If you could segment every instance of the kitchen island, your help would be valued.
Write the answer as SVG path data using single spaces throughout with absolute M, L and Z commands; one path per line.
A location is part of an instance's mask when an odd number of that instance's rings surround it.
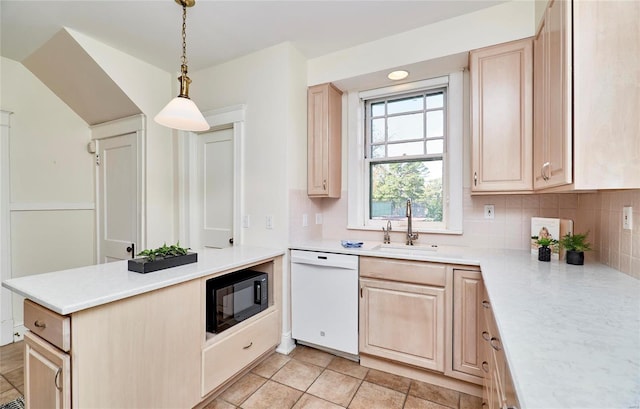
M 7 280 L 3 286 L 25 297 L 25 324 L 31 331 L 26 334 L 25 375 L 25 396 L 32 406 L 57 407 L 150 407 L 159 408 L 194 407 L 204 402 L 235 379 L 243 370 L 273 352 L 280 341 L 281 327 L 282 250 L 242 246 L 225 249 L 206 249 L 198 251 L 198 262 L 147 274 L 127 271 L 127 261 L 122 261 Z M 249 269 L 267 274 L 269 283 L 267 308 L 221 333 L 213 334 L 205 331 L 206 281 L 212 278 Z
M 564 261 L 540 262 L 529 251 L 481 249 L 453 246 L 440 246 L 435 251 L 405 249 L 401 244 L 397 252 L 376 243 L 365 243 L 362 248 L 343 248 L 338 240 L 297 244 L 291 249 L 308 250 L 474 266 L 479 266 L 491 304 L 519 402 L 522 408 L 640 408 L 640 281 L 599 263 L 588 263 L 583 266 L 566 265 Z

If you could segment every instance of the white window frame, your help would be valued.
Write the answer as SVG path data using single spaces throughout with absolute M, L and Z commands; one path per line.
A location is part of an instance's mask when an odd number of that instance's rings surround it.
M 402 94 L 414 91 L 447 87 L 446 109 L 447 113 L 446 126 L 448 132 L 445 142 L 443 157 L 444 162 L 443 179 L 443 223 L 414 223 L 414 230 L 425 233 L 462 234 L 463 230 L 463 74 L 461 70 L 442 77 L 359 92 L 353 90 L 347 94 L 348 142 L 348 228 L 362 230 L 379 230 L 386 225 L 387 220 L 369 220 L 368 216 L 369 200 L 368 161 L 365 157 L 366 142 L 365 137 L 365 100 Z M 406 219 L 392 222 L 393 229 L 398 229 L 407 226 Z

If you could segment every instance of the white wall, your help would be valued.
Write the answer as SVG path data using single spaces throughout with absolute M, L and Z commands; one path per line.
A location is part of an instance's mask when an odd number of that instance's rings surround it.
M 9 59 L 1 58 L 0 95 L 1 109 L 15 112 L 11 117 L 10 147 L 11 247 L 10 253 L 13 277 L 21 276 L 93 264 L 95 259 L 94 248 L 94 190 L 94 175 L 93 156 L 86 151 L 86 144 L 91 140 L 88 125 L 72 111 L 21 64 Z M 22 321 L 21 297 L 14 296 L 14 318 L 18 324 Z
M 175 215 L 177 204 L 175 175 L 174 145 L 176 137 L 172 130 L 157 124 L 152 119 L 174 96 L 171 85 L 177 82 L 176 77 L 171 74 L 76 31 L 67 29 L 73 37 L 122 90 L 141 110 L 146 117 L 146 189 L 144 193 L 146 206 L 146 243 L 142 243 L 140 248 L 156 248 L 165 243 L 174 243 L 177 239 L 177 228 Z
M 306 65 L 301 55 L 288 43 L 283 43 L 220 65 L 191 73 L 192 84 L 190 90 L 191 97 L 203 111 L 217 109 L 240 104 L 246 104 L 244 155 L 243 159 L 245 215 L 250 215 L 251 226 L 244 231 L 245 244 L 265 245 L 283 247 L 289 244 L 289 206 L 288 201 L 289 183 L 297 178 L 289 175 L 305 169 L 301 151 L 306 145 L 306 86 L 304 82 Z M 265 219 L 268 214 L 274 217 L 274 229 L 265 229 Z
M 491 45 L 534 35 L 534 4 L 532 0 L 516 0 L 495 6 L 367 43 L 309 60 L 308 65 L 308 85 L 336 81 L 382 70 L 435 59 Z

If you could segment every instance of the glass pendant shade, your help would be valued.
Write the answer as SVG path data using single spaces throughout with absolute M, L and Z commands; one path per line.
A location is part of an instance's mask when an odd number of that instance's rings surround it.
M 209 125 L 196 105 L 191 99 L 179 96 L 172 99 L 153 119 L 159 124 L 170 128 L 187 131 L 204 131 L 210 129 Z

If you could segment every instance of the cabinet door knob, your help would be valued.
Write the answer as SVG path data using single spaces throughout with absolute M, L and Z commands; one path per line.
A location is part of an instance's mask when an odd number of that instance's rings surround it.
M 490 339 L 489 333 L 487 331 L 483 331 L 481 335 L 482 335 L 482 337 L 485 341 L 489 341 Z
M 477 172 L 474 172 L 474 186 L 477 186 L 478 177 L 477 176 Z
M 327 182 L 325 178 L 323 181 L 323 190 L 327 190 Z
M 487 362 L 485 361 L 483 361 L 481 365 L 482 366 L 482 370 L 486 373 L 489 373 L 489 366 Z
M 490 308 L 490 304 L 487 300 L 483 300 L 481 304 L 482 304 L 483 308 L 489 309 Z
M 46 323 L 42 321 L 38 320 L 37 319 L 34 323 L 34 325 L 38 328 L 45 329 L 46 327 Z
M 493 337 L 490 340 L 490 344 L 494 350 L 499 351 L 502 349 L 499 338 Z

